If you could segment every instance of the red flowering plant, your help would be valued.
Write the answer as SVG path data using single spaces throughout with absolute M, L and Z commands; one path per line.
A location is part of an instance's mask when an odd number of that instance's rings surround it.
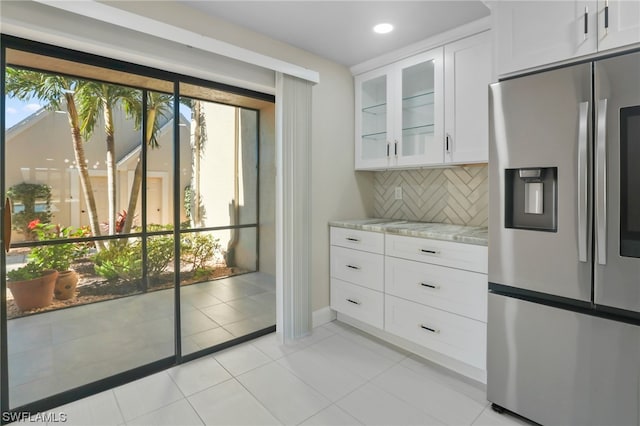
M 79 258 L 84 256 L 89 252 L 88 244 L 84 242 L 67 242 L 61 241 L 60 243 L 43 245 L 33 248 L 28 256 L 29 263 L 33 263 L 43 270 L 48 269 L 54 269 L 60 271 L 68 270 L 73 259 Z M 46 223 L 42 223 L 39 219 L 35 219 L 28 224 L 28 229 L 32 231 L 37 237 L 38 241 L 57 240 L 65 240 L 73 238 L 80 238 L 90 236 L 90 232 L 88 227 L 73 228 L 72 226 L 64 227 L 58 224 Z

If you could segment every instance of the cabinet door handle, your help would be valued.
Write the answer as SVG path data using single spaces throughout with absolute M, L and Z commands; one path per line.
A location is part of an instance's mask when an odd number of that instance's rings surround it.
M 345 300 L 353 304 L 357 305 L 361 305 L 361 302 L 358 301 L 353 299 L 348 298 Z
M 427 325 L 422 324 L 418 325 L 423 329 L 433 333 L 436 334 L 440 334 L 440 329 L 435 328 L 427 326 Z
M 588 7 L 589 6 L 585 5 L 584 18 L 584 37 L 585 41 L 587 39 L 588 29 Z
M 12 225 L 11 214 L 12 212 L 10 199 L 7 197 L 5 201 L 4 212 L 3 210 L 4 218 L 3 216 L 4 236 L 3 234 L 4 246 L 5 252 L 8 252 L 10 248 L 11 242 Z
M 450 141 L 451 137 L 447 132 L 445 139 L 445 149 L 446 153 L 450 153 Z
M 360 270 L 361 268 L 358 266 L 347 264 L 346 267 L 352 269 L 356 270 Z
M 605 1 L 604 16 L 604 23 L 605 35 L 608 34 L 609 20 L 609 1 L 607 0 Z
M 346 237 L 346 240 L 353 242 L 360 242 L 360 239 L 352 237 Z
M 387 142 L 386 151 L 386 156 L 389 157 L 390 151 L 390 144 L 391 143 Z
M 440 289 L 440 286 L 438 285 L 431 284 L 423 282 L 420 283 L 421 286 L 433 289 Z
M 440 253 L 440 251 L 429 249 L 419 249 L 420 252 L 424 254 L 435 255 L 439 255 Z
M 396 158 L 398 155 L 398 141 L 396 141 L 398 140 L 394 141 L 394 154 Z

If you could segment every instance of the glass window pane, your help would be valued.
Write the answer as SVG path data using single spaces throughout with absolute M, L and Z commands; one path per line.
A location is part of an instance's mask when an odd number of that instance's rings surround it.
M 8 319 L 9 404 L 14 408 L 172 356 L 175 350 L 174 324 L 175 262 L 172 206 L 173 182 L 173 104 L 172 95 L 149 93 L 147 111 L 142 110 L 143 90 L 103 81 L 139 81 L 142 77 L 92 66 L 88 74 L 101 81 L 73 77 L 73 71 L 84 72 L 87 68 L 80 65 L 66 69 L 66 75 L 36 71 L 32 67 L 48 63 L 61 67 L 69 65 L 66 61 L 48 61 L 40 55 L 14 55 L 7 57 L 4 136 L 6 160 L 2 167 L 8 196 L 12 201 L 12 247 L 6 257 L 7 298 L 5 302 Z M 105 240 L 94 237 L 126 233 L 142 233 L 141 197 L 132 205 L 130 194 L 140 194 L 140 183 L 134 183 L 136 175 L 148 182 L 146 198 L 154 206 L 161 191 L 159 220 L 152 219 L 154 232 L 166 232 L 143 239 L 143 235 Z M 143 142 L 149 142 L 150 166 L 146 177 L 135 172 L 141 171 Z M 143 118 L 148 118 L 152 140 L 145 141 L 142 128 Z M 53 280 L 43 285 L 42 280 L 52 270 Z M 34 286 L 26 283 L 32 280 L 39 282 Z M 10 58 L 21 59 L 13 65 Z M 24 69 L 14 65 L 30 66 Z
M 10 126 L 6 133 L 6 185 L 9 196 L 18 207 L 14 212 L 14 241 L 27 241 L 36 239 L 33 230 L 28 227 L 34 220 L 58 224 L 62 227 L 89 227 L 93 236 L 121 233 L 128 199 L 128 175 L 141 147 L 140 117 L 137 111 L 141 111 L 141 91 L 126 87 L 12 67 L 7 67 L 7 102 L 13 105 L 13 109 L 20 108 L 34 111 L 21 121 Z
M 173 237 L 162 236 L 150 238 L 148 245 L 150 289 L 157 290 L 144 293 L 142 278 L 141 238 L 114 240 L 99 253 L 89 247 L 85 256 L 71 261 L 71 279 L 63 278 L 60 273 L 49 282 L 39 282 L 45 273 L 38 274 L 34 283 L 22 281 L 28 276 L 19 277 L 16 271 L 41 255 L 56 254 L 66 251 L 68 243 L 36 247 L 32 249 L 12 249 L 7 256 L 9 281 L 6 305 L 8 318 L 9 388 L 10 407 L 15 407 L 138 367 L 161 358 L 172 356 L 174 351 L 172 264 L 165 265 L 166 260 L 173 257 Z
M 272 276 L 256 272 L 256 229 L 252 227 L 225 231 L 184 233 L 181 239 L 182 255 L 181 281 L 182 350 L 183 354 L 193 353 L 271 326 L 275 325 L 275 281 Z M 208 255 L 197 248 L 210 247 Z
M 427 145 L 433 144 L 434 120 L 434 61 L 428 61 L 403 69 L 402 74 L 402 94 L 403 104 L 402 127 L 402 156 L 424 155 Z
M 198 228 L 248 224 L 255 224 L 257 219 L 258 112 L 202 100 L 181 97 L 181 113 L 190 115 L 189 132 L 181 132 L 180 139 L 181 170 L 180 183 L 183 210 L 181 216 L 188 228 Z

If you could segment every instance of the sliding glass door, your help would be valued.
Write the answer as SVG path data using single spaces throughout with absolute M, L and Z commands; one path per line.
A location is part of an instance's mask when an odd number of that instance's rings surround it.
M 190 164 L 181 161 L 188 171 L 180 174 L 180 187 L 183 192 L 185 210 L 180 231 L 183 261 L 189 266 L 180 270 L 180 281 L 182 285 L 181 306 L 181 334 L 182 354 L 187 355 L 260 330 L 275 323 L 275 303 L 261 303 L 259 297 L 266 297 L 273 290 L 267 285 L 256 285 L 245 274 L 258 270 L 258 174 L 259 168 L 258 111 L 219 102 L 221 92 L 197 85 L 182 83 L 180 87 L 181 112 L 189 117 L 189 132 L 181 133 L 180 153 L 190 160 Z M 197 258 L 203 255 L 209 260 L 202 262 Z M 220 280 L 211 280 L 215 277 L 228 277 Z
M 51 407 L 209 352 L 243 338 L 272 330 L 275 323 L 275 298 L 272 284 L 258 278 L 259 216 L 259 106 L 273 103 L 268 98 L 259 100 L 200 84 L 180 82 L 183 77 L 3 36 L 3 133 L 0 142 L 0 191 L 5 204 L 1 228 L 6 250 L 1 256 L 3 309 L 2 313 L 1 390 L 2 410 Z

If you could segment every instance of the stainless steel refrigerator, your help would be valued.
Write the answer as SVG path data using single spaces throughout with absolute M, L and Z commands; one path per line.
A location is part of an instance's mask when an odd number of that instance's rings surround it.
M 487 396 L 497 410 L 506 409 L 544 425 L 640 425 L 640 53 L 631 53 L 501 81 L 490 87 L 490 157 L 489 284 Z

